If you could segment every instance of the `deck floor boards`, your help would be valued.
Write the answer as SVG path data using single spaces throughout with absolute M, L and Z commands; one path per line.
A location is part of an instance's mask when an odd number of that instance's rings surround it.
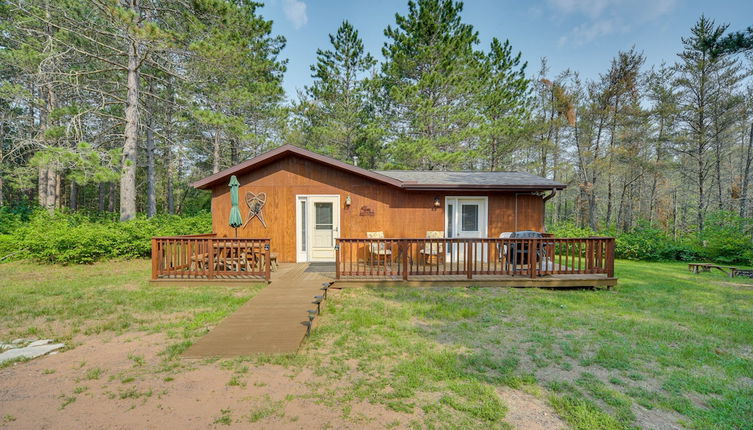
M 273 275 L 270 284 L 185 351 L 183 356 L 188 358 L 227 357 L 260 354 L 277 354 L 296 353 L 306 333 L 307 310 L 315 309 L 316 305 L 312 304 L 313 296 L 321 294 L 321 283 L 331 280 L 328 273 L 309 271 L 309 264 L 283 264 Z

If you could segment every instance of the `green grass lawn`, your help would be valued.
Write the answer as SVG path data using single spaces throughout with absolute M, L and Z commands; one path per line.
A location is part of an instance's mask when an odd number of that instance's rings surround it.
M 50 338 L 70 344 L 77 335 L 94 335 L 104 332 L 122 333 L 135 331 L 164 332 L 176 342 L 168 347 L 168 355 L 174 355 L 189 345 L 192 340 L 207 332 L 207 327 L 220 321 L 260 290 L 262 285 L 216 286 L 195 285 L 180 287 L 149 283 L 151 265 L 145 260 L 114 261 L 89 265 L 55 266 L 20 262 L 0 264 L 0 341 L 8 341 L 14 338 Z
M 506 385 L 542 395 L 574 429 L 617 429 L 671 425 L 708 429 L 753 429 L 753 282 L 711 273 L 692 275 L 682 263 L 617 262 L 620 285 L 612 291 L 469 288 L 375 288 L 346 290 L 328 303 L 325 316 L 299 361 L 335 378 L 347 379 L 348 384 L 318 391 L 322 400 L 338 404 L 353 399 L 367 399 L 400 411 L 422 411 L 424 423 L 414 423 L 416 427 L 499 427 L 505 409 L 495 394 L 495 387 Z
M 615 290 L 555 290 L 492 288 L 368 288 L 343 290 L 331 296 L 312 336 L 297 356 L 243 358 L 218 362 L 224 368 L 275 363 L 325 376 L 324 383 L 311 385 L 309 397 L 351 419 L 351 406 L 364 400 L 406 414 L 408 421 L 394 423 L 396 427 L 431 428 L 505 428 L 506 407 L 496 390 L 506 385 L 536 395 L 550 404 L 575 429 L 614 429 L 680 426 L 703 429 L 753 429 L 753 281 L 713 273 L 691 274 L 683 263 L 642 263 L 619 261 L 616 266 L 620 284 Z M 175 354 L 258 291 L 261 286 L 231 287 L 205 286 L 171 287 L 148 283 L 149 263 L 141 260 L 80 266 L 43 266 L 27 263 L 0 264 L 0 339 L 33 336 L 64 340 L 106 332 L 158 331 L 170 334 L 167 356 L 176 361 Z

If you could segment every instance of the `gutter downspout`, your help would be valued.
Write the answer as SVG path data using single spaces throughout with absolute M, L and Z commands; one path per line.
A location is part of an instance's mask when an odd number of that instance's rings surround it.
M 552 189 L 550 194 L 543 197 L 542 200 L 543 204 L 542 213 L 542 227 L 543 225 L 545 230 L 546 203 L 547 201 L 551 199 L 557 194 L 557 190 L 556 189 Z

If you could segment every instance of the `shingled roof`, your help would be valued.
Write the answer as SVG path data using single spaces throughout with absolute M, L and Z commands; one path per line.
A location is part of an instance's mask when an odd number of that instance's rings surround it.
M 565 188 L 565 185 L 543 177 L 524 172 L 499 172 L 477 171 L 419 171 L 397 170 L 376 170 L 377 173 L 400 180 L 406 187 L 413 188 L 450 187 L 497 187 L 501 186 L 514 188 L 519 187 L 526 188 L 559 189 Z
M 207 177 L 193 183 L 192 186 L 201 189 L 209 189 L 220 184 L 226 184 L 231 175 L 239 175 L 288 156 L 296 156 L 307 159 L 341 170 L 382 183 L 408 190 L 480 190 L 503 191 L 539 191 L 564 189 L 566 185 L 538 176 L 523 172 L 435 171 L 406 171 L 392 170 L 374 171 L 365 169 L 291 145 L 284 145 L 239 164 Z

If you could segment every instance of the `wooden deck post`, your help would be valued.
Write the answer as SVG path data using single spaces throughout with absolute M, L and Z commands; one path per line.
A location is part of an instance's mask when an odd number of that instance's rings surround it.
M 338 281 L 339 280 L 341 276 L 341 266 L 340 268 L 341 260 L 341 256 L 340 252 L 341 244 L 339 239 L 335 239 L 336 242 L 335 247 L 335 258 L 336 268 L 335 277 Z
M 532 239 L 529 243 L 528 253 L 529 255 L 530 278 L 536 278 L 538 269 L 538 249 L 539 243 L 538 239 Z
M 615 238 L 610 238 L 607 242 L 607 254 L 606 259 L 607 259 L 606 263 L 607 275 L 609 278 L 614 277 L 614 268 L 615 246 Z
M 399 249 L 401 249 L 402 261 L 401 265 L 403 273 L 402 275 L 404 282 L 408 280 L 409 271 L 408 264 L 408 250 L 405 241 L 399 241 Z
M 589 238 L 585 240 L 585 255 L 586 273 L 592 273 L 593 263 L 593 247 L 592 240 L 593 239 Z
M 215 263 L 215 251 L 214 242 L 212 238 L 208 238 L 208 264 L 207 279 L 214 279 Z
M 151 277 L 153 280 L 158 278 L 159 262 L 158 257 L 159 259 L 158 252 L 158 243 L 156 238 L 152 238 L 151 243 L 152 270 Z
M 467 275 L 467 279 L 472 279 L 473 263 L 474 256 L 473 251 L 474 245 L 469 241 L 465 241 L 466 253 L 465 252 L 466 257 Z
M 271 251 L 270 240 L 266 239 L 264 244 L 265 258 L 264 260 L 265 264 L 265 280 L 270 281 L 271 279 Z

